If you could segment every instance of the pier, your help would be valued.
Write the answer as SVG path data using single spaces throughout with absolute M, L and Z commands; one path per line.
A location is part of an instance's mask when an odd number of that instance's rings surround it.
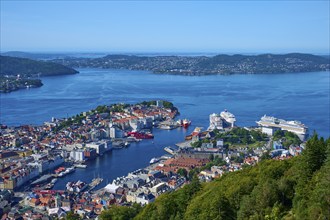
M 190 148 L 191 146 L 192 141 L 191 140 L 187 140 L 189 141 L 180 142 L 176 144 L 174 144 L 180 148 Z
M 88 188 L 87 191 L 91 191 L 92 190 L 97 186 L 103 181 L 103 178 L 95 178 L 95 180 L 94 178 L 90 184 L 88 184 Z

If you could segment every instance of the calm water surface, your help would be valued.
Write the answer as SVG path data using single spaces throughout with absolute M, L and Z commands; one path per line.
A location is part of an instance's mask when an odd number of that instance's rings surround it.
M 209 114 L 227 109 L 235 115 L 239 126 L 254 126 L 256 121 L 265 114 L 289 120 L 300 120 L 309 127 L 310 131 L 316 130 L 320 135 L 326 137 L 330 136 L 329 125 L 330 121 L 329 86 L 329 72 L 320 72 L 292 74 L 274 74 L 215 76 L 192 77 L 171 75 L 158 75 L 143 71 L 88 69 L 80 69 L 80 74 L 55 77 L 46 77 L 42 79 L 44 84 L 41 88 L 22 90 L 7 94 L 1 94 L 0 122 L 8 125 L 37 124 L 48 121 L 53 117 L 67 117 L 94 108 L 102 104 L 108 104 L 121 102 L 134 103 L 146 100 L 166 99 L 174 103 L 179 109 L 181 113 L 181 118 L 190 118 L 194 124 L 187 130 L 179 129 L 171 131 L 165 131 L 155 130 L 155 142 L 145 141 L 132 145 L 128 148 L 111 152 L 93 161 L 89 161 L 87 170 L 78 170 L 73 174 L 62 179 L 56 184 L 56 188 L 63 188 L 66 181 L 77 179 L 89 181 L 95 176 L 101 176 L 109 181 L 132 170 L 146 166 L 152 157 L 164 154 L 163 147 L 182 141 L 186 133 L 190 133 L 194 126 L 200 126 L 207 128 Z

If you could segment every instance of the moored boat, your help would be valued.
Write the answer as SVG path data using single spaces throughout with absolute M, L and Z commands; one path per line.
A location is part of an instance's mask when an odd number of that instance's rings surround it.
M 70 173 L 71 173 L 75 171 L 75 167 L 70 167 L 68 168 L 63 171 L 59 173 L 58 172 L 58 177 L 63 177 Z
M 161 159 L 157 158 L 152 158 L 149 163 L 152 164 L 156 163 Z
M 182 122 L 182 127 L 187 128 L 188 128 L 191 123 L 191 121 L 187 119 L 184 119 Z
M 169 153 L 173 155 L 174 153 L 175 155 L 175 150 L 169 146 L 170 147 L 165 147 L 164 150 Z
M 133 137 L 137 139 L 153 139 L 154 137 L 152 133 L 144 133 L 133 131 L 132 132 L 128 132 L 127 135 Z
M 192 133 L 190 134 L 193 136 L 200 136 L 202 129 L 201 127 L 196 127 Z
M 44 175 L 38 179 L 31 183 L 31 185 L 36 185 L 44 183 L 50 180 L 53 176 L 49 174 L 45 174 L 47 175 Z
M 70 192 L 76 192 L 78 193 L 84 191 L 88 186 L 89 185 L 84 182 L 79 180 L 75 182 L 68 182 L 66 185 L 66 190 Z
M 45 187 L 46 190 L 52 189 L 54 186 L 54 184 L 52 183 L 48 183 Z
M 209 118 L 210 124 L 208 128 L 209 131 L 215 130 L 215 129 L 219 130 L 223 130 L 223 122 L 221 117 L 220 114 L 212 113 L 214 114 L 210 114 Z
M 308 134 L 308 127 L 303 124 L 302 122 L 298 121 L 288 121 L 270 116 L 265 115 L 260 119 L 262 120 L 255 122 L 262 128 L 262 132 L 267 134 L 272 135 L 275 130 L 284 130 L 292 132 L 296 134 L 303 141 L 307 138 Z
M 87 168 L 87 165 L 85 164 L 75 164 L 74 166 L 77 168 Z
M 226 109 L 220 113 L 220 116 L 224 119 L 226 123 L 230 125 L 230 127 L 234 127 L 235 125 L 236 119 L 234 115 L 234 114 L 231 113 Z
M 187 119 L 182 119 L 184 120 L 180 119 L 177 121 L 177 123 L 178 125 L 185 128 L 188 128 L 191 123 L 191 121 Z

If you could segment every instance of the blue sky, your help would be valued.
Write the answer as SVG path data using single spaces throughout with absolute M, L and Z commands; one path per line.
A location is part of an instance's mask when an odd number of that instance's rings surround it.
M 275 53 L 296 52 L 329 53 L 329 21 L 329 1 L 270 1 L 266 2 L 256 1 L 165 1 L 158 2 L 142 1 L 17 1 L 1 0 L 1 51 L 22 51 L 75 52 L 203 52 L 236 53 L 254 53 L 271 52 Z

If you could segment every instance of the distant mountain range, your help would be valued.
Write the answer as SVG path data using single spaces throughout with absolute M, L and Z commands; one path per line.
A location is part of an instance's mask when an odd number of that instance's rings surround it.
M 93 58 L 102 57 L 108 54 L 106 53 L 33 53 L 17 51 L 10 51 L 8 52 L 4 52 L 0 54 L 0 55 L 5 56 L 17 57 L 22 58 L 26 58 L 36 60 L 43 60 L 47 61 L 48 60 L 59 59 L 78 58 Z
M 16 75 L 20 74 L 22 77 L 41 76 L 61 75 L 74 74 L 79 72 L 64 65 L 52 62 L 39 61 L 23 58 L 4 56 L 0 56 L 0 75 Z
M 94 68 L 125 69 L 134 70 L 143 70 L 152 71 L 153 73 L 166 74 L 195 75 L 230 74 L 248 74 L 271 73 L 287 73 L 304 72 L 325 71 L 330 69 L 329 57 L 319 56 L 310 54 L 294 53 L 280 55 L 276 54 L 246 55 L 219 55 L 211 57 L 205 56 L 146 56 L 124 55 L 109 55 L 99 58 L 78 58 L 56 59 L 51 61 L 75 68 L 76 67 L 83 68 L 87 67 Z
M 330 57 L 299 53 L 281 54 L 240 55 L 242 54 L 230 55 L 223 54 L 214 56 L 182 56 L 122 55 L 111 55 L 103 56 L 99 53 L 60 53 L 56 54 L 38 53 L 14 52 L 6 52 L 1 55 L 9 55 L 5 58 L 0 58 L 5 60 L 5 62 L 1 61 L 1 73 L 7 71 L 16 73 L 24 71 L 35 74 L 40 72 L 44 75 L 56 75 L 77 73 L 72 68 L 97 68 L 114 69 L 145 70 L 160 74 L 198 75 L 227 74 L 248 74 L 271 73 L 285 73 L 325 71 L 330 69 Z M 17 64 L 13 61 L 20 58 L 9 58 L 8 56 L 13 56 L 26 57 L 39 61 L 38 65 L 30 60 L 17 60 Z M 61 66 L 52 66 L 51 63 L 55 63 Z M 49 62 L 40 62 L 45 60 Z M 63 67 L 66 66 L 70 68 Z

